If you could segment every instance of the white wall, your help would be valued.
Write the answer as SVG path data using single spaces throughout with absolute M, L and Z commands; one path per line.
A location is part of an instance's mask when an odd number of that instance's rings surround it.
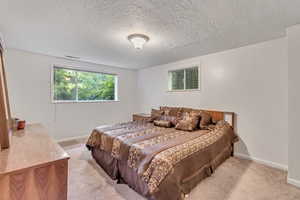
M 242 154 L 250 156 L 258 159 L 267 161 L 277 167 L 286 168 L 288 163 L 288 134 L 287 130 L 288 126 L 288 93 L 287 89 L 288 85 L 287 74 L 287 43 L 286 38 L 279 39 L 244 47 L 182 61 L 165 65 L 148 68 L 139 71 L 138 75 L 139 107 L 141 112 L 148 112 L 153 107 L 157 107 L 161 105 L 182 106 L 197 108 L 232 111 L 237 114 L 237 132 L 241 139 L 236 148 L 236 152 Z M 168 70 L 180 67 L 186 67 L 194 63 L 201 63 L 201 92 L 167 92 L 167 74 Z
M 136 105 L 136 71 L 98 65 L 74 61 L 31 53 L 12 49 L 8 49 L 5 53 L 6 72 L 7 74 L 9 94 L 12 113 L 13 116 L 24 119 L 30 123 L 40 122 L 46 125 L 53 137 L 57 139 L 86 135 L 90 133 L 91 129 L 99 125 L 107 123 L 114 123 L 123 121 L 127 121 L 131 119 L 131 114 L 135 111 Z M 87 70 L 114 73 L 118 74 L 119 86 L 119 102 L 93 103 L 72 103 L 52 104 L 50 92 L 51 84 L 51 69 L 54 64 L 83 68 Z
M 300 105 L 300 88 L 299 90 L 300 82 L 300 25 L 288 28 L 288 73 L 289 79 L 288 83 L 289 95 L 288 93 L 289 101 L 289 116 L 288 114 L 289 122 L 289 160 L 288 167 L 289 165 L 288 177 L 288 181 L 300 187 L 300 155 L 299 157 L 300 149 L 300 133 L 299 129 Z

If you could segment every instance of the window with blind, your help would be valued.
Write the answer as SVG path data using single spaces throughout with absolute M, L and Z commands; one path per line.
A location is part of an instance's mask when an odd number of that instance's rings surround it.
M 199 67 L 197 66 L 194 67 L 169 71 L 169 91 L 173 91 L 192 90 L 198 90 L 199 88 Z
M 54 67 L 53 74 L 53 102 L 85 102 L 108 101 L 117 101 L 117 75 L 103 73 L 86 71 L 64 68 L 58 67 Z

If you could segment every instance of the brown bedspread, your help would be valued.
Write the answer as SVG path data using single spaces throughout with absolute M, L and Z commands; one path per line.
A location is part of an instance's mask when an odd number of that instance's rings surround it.
M 209 176 L 212 171 L 223 161 L 230 156 L 232 149 L 232 145 L 237 138 L 233 131 L 231 126 L 225 121 L 219 121 L 217 125 L 210 130 L 199 130 L 191 132 L 177 130 L 173 128 L 169 128 L 155 127 L 152 123 L 130 122 L 107 126 L 97 127 L 92 133 L 88 140 L 87 145 L 89 149 L 97 149 L 105 152 L 121 163 L 127 163 L 126 169 L 131 169 L 131 173 L 135 174 L 145 187 L 141 191 L 137 191 L 149 199 L 163 199 L 167 198 L 176 199 L 181 199 L 183 194 L 188 193 L 196 184 L 195 180 Z M 172 192 L 175 188 L 180 192 Z M 167 191 L 169 186 L 170 192 Z

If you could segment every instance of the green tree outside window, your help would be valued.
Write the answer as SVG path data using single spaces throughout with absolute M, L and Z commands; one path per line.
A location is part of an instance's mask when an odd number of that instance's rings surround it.
M 54 67 L 54 101 L 97 101 L 112 100 L 116 100 L 115 90 L 116 82 L 116 75 L 107 74 L 95 72 L 91 72 L 75 70 L 56 67 Z

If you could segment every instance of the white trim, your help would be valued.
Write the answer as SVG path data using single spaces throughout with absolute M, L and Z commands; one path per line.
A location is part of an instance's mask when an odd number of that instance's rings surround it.
M 234 153 L 234 157 L 235 156 L 239 158 L 250 160 L 251 160 L 258 163 L 274 168 L 286 171 L 288 170 L 288 166 L 286 165 L 281 164 L 270 161 L 265 160 L 254 157 L 247 155 L 239 153 Z
M 118 74 L 116 73 L 112 73 L 101 71 L 94 70 L 90 70 L 82 69 L 84 68 L 79 66 L 67 65 L 55 64 L 51 67 L 56 68 L 60 68 L 70 70 L 85 72 L 97 73 L 111 75 L 118 76 Z
M 68 101 L 70 100 L 63 101 L 59 100 L 53 100 L 52 103 L 55 104 L 61 104 L 66 103 L 70 104 L 71 103 L 76 103 L 74 104 L 79 103 L 107 103 L 120 102 L 120 100 L 85 100 L 87 101 L 83 100 L 80 100 L 76 101 L 78 100 L 71 101 L 73 100 Z
M 119 86 L 119 76 L 117 73 L 115 76 L 115 82 L 114 86 L 115 86 L 114 90 L 115 94 L 115 100 L 113 101 L 117 102 L 120 101 L 119 98 L 119 92 L 118 94 Z
M 2 47 L 4 51 L 6 47 L 5 48 L 4 38 L 1 32 L 0 33 L 0 44 Z
M 171 93 L 174 92 L 200 92 L 200 89 L 181 89 L 177 90 L 168 90 L 166 91 Z
M 300 181 L 299 180 L 291 179 L 293 178 L 288 178 L 287 180 L 287 184 L 288 183 L 295 186 L 300 188 Z
M 87 138 L 90 136 L 88 135 L 83 135 L 81 136 L 69 137 L 61 139 L 54 140 L 58 143 L 61 142 L 66 142 L 67 141 L 81 139 Z

